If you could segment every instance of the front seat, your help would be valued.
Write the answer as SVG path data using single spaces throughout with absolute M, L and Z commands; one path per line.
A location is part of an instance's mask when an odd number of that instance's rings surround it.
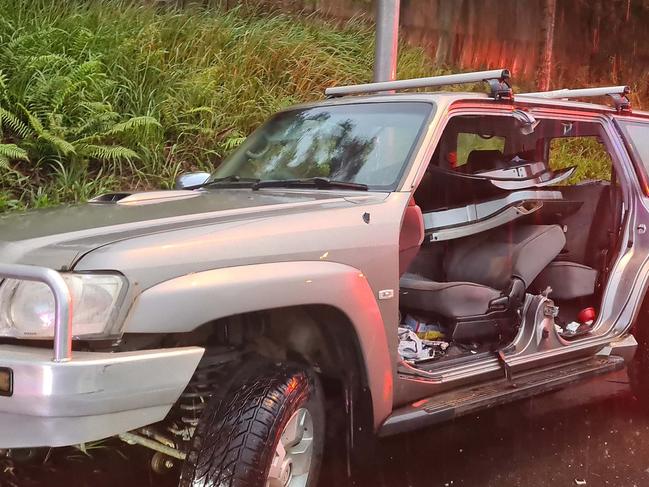
M 561 227 L 554 225 L 527 225 L 503 228 L 448 242 L 448 248 L 442 260 L 444 279 L 435 280 L 425 276 L 426 269 L 412 269 L 400 279 L 400 305 L 406 309 L 440 316 L 456 323 L 465 320 L 481 322 L 483 316 L 498 311 L 506 311 L 513 305 L 521 305 L 525 291 L 539 274 L 560 252 L 565 244 L 565 237 Z

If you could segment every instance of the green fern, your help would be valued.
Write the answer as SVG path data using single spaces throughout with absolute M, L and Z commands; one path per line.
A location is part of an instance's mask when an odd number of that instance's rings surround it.
M 0 0 L 0 144 L 16 146 L 24 152 L 0 152 L 5 168 L 20 160 L 20 173 L 14 169 L 0 171 L 0 212 L 10 208 L 37 207 L 84 200 L 100 192 L 121 187 L 170 187 L 177 173 L 190 168 L 211 169 L 268 115 L 289 104 L 316 97 L 332 82 L 343 83 L 370 80 L 373 32 L 360 24 L 334 27 L 324 22 L 269 15 L 243 15 L 244 10 L 225 11 L 210 1 L 201 9 L 160 9 L 155 3 L 126 0 L 91 0 L 65 1 Z M 420 51 L 408 48 L 401 53 L 399 70 L 402 77 L 428 76 L 436 74 Z
M 117 145 L 105 145 L 83 144 L 78 146 L 77 154 L 94 159 L 116 163 L 122 161 L 133 161 L 139 158 L 138 154 L 129 148 Z
M 21 103 L 18 103 L 17 106 L 21 109 L 33 131 L 39 136 L 45 131 L 45 129 L 38 117 L 34 114 Z
M 93 78 L 102 77 L 102 65 L 98 60 L 93 60 L 84 63 L 74 68 L 61 80 L 63 85 L 52 98 L 51 105 L 53 111 L 58 111 L 69 98 L 69 97 L 93 82 Z
M 65 156 L 66 155 L 75 154 L 76 150 L 74 145 L 66 140 L 51 133 L 47 131 L 44 131 L 37 136 L 42 140 L 48 143 L 59 153 Z
M 27 152 L 23 149 L 14 144 L 0 144 L 0 156 L 3 156 L 9 159 L 22 160 L 28 160 Z
M 27 152 L 23 149 L 14 144 L 0 144 L 0 168 L 6 169 L 10 169 L 9 162 L 12 160 L 28 160 Z
M 72 51 L 76 53 L 77 55 L 84 52 L 88 49 L 90 42 L 94 37 L 94 33 L 90 29 L 82 27 L 76 31 L 72 37 L 71 41 L 71 45 Z
M 70 62 L 70 58 L 68 56 L 61 54 L 57 54 L 50 53 L 42 55 L 34 56 L 24 58 L 27 62 L 29 69 L 47 69 L 51 70 L 53 68 L 61 65 Z
M 128 120 L 116 124 L 107 131 L 104 135 L 115 135 L 137 133 L 145 133 L 153 131 L 157 131 L 162 128 L 161 124 L 155 118 L 148 116 L 140 116 L 138 117 L 133 117 Z
M 32 133 L 32 130 L 22 121 L 15 114 L 4 108 L 0 107 L 0 128 L 9 127 L 16 135 L 24 138 L 28 136 Z M 4 129 L 2 132 L 4 133 Z
M 234 149 L 243 143 L 245 139 L 245 136 L 240 136 L 242 135 L 236 136 L 237 135 L 229 137 L 221 144 L 225 151 L 230 151 Z
M 8 101 L 7 91 L 8 76 L 7 78 L 6 72 L 5 74 L 1 68 L 0 71 L 0 99 L 1 99 L 6 102 Z
M 21 104 L 18 104 L 27 118 L 28 121 L 34 131 L 37 138 L 47 143 L 59 153 L 63 155 L 73 154 L 76 152 L 73 144 L 45 129 L 42 123 L 37 116 L 33 114 L 25 107 Z

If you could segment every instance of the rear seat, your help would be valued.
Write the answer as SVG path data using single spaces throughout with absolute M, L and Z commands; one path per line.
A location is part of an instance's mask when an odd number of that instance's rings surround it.
M 530 289 L 539 294 L 549 287 L 552 289 L 550 297 L 562 300 L 569 300 L 592 295 L 595 292 L 598 274 L 597 270 L 585 265 L 577 263 L 565 261 L 553 261 L 537 276 Z
M 563 217 L 558 223 L 564 227 L 567 241 L 566 246 L 555 262 L 550 263 L 536 279 L 530 289 L 537 293 L 543 292 L 549 286 L 552 290 L 550 297 L 559 300 L 570 300 L 590 296 L 596 293 L 600 270 L 606 266 L 610 242 L 610 232 L 613 225 L 615 203 L 611 201 L 612 185 L 607 181 L 592 181 L 572 186 L 560 187 L 565 199 L 583 203 L 578 211 Z

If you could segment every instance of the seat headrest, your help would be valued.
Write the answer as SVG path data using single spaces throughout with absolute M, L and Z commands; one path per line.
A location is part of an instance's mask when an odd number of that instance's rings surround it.
M 504 154 L 499 150 L 472 150 L 467 157 L 466 170 L 473 173 L 476 172 L 497 169 L 505 167 Z

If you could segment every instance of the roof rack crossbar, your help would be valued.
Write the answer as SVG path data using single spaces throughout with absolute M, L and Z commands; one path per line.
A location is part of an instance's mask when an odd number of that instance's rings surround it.
M 422 78 L 371 83 L 327 88 L 324 94 L 329 97 L 333 97 L 412 89 L 444 86 L 448 85 L 487 82 L 491 88 L 491 96 L 497 99 L 511 98 L 511 88 L 508 81 L 510 77 L 510 71 L 506 69 L 492 70 Z
M 523 93 L 517 96 L 541 98 L 548 99 L 567 99 L 609 96 L 613 99 L 615 106 L 618 111 L 630 110 L 631 106 L 628 96 L 630 92 L 630 87 L 624 86 L 617 86 L 575 89 L 563 89 L 543 92 Z

